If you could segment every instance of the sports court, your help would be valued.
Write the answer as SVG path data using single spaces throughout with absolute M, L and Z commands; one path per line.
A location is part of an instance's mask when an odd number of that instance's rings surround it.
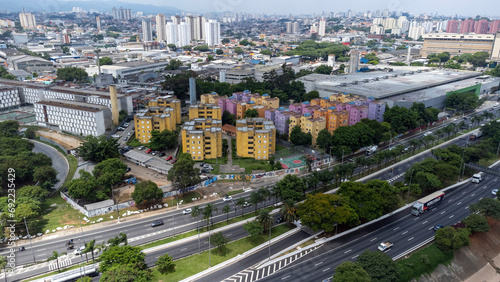
M 300 167 L 305 165 L 304 161 L 302 161 L 302 156 L 304 155 L 300 154 L 302 155 L 297 155 L 285 158 L 280 159 L 276 159 L 276 161 L 280 161 L 284 169 L 295 168 Z
M 24 124 L 28 123 L 35 122 L 36 119 L 34 114 L 20 111 L 12 111 L 8 112 L 0 113 L 0 121 L 15 120 L 19 122 L 20 124 Z

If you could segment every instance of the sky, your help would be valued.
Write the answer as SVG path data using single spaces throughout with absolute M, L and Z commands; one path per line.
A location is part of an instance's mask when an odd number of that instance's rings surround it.
M 433 14 L 437 13 L 441 15 L 451 16 L 456 14 L 473 17 L 477 15 L 495 17 L 500 17 L 500 0 L 380 0 L 353 0 L 349 1 L 315 0 L 254 0 L 250 1 L 238 0 L 185 0 L 177 1 L 155 0 L 121 0 L 125 2 L 169 6 L 178 8 L 185 11 L 198 12 L 222 12 L 227 11 L 257 13 L 275 14 L 298 14 L 305 13 L 310 14 L 315 13 L 345 11 L 349 9 L 354 11 L 379 10 L 388 9 L 392 11 L 396 11 Z

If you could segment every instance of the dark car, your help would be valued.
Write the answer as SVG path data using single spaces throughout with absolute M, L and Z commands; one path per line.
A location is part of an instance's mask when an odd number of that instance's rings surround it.
M 161 157 L 165 156 L 166 154 L 163 152 L 162 152 L 158 155 Z
M 438 224 L 434 226 L 433 229 L 435 231 L 439 230 L 439 229 L 443 228 L 443 225 L 442 224 Z
M 205 169 L 203 169 L 202 168 L 201 173 L 209 173 L 209 171 Z
M 162 220 L 156 220 L 151 223 L 151 227 L 153 227 L 160 226 L 164 224 Z
M 127 167 L 126 172 L 128 172 L 132 169 L 130 167 Z
M 283 217 L 279 217 L 278 219 L 277 217 L 276 223 L 280 223 L 283 222 L 284 218 L 283 220 Z
M 175 164 L 177 161 L 177 159 L 173 159 L 171 162 L 171 164 Z

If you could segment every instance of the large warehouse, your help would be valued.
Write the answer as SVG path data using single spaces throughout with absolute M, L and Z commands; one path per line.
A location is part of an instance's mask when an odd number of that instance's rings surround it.
M 329 75 L 313 74 L 299 78 L 304 84 L 307 92 L 314 90 L 318 91 L 321 97 L 328 97 L 334 93 L 341 93 L 352 94 L 370 97 L 386 102 L 389 107 L 396 105 L 410 108 L 414 101 L 423 103 L 428 107 L 443 108 L 447 94 L 454 92 L 473 92 L 479 95 L 491 93 L 499 89 L 500 78 L 484 76 L 477 72 L 448 70 L 424 68 L 413 68 L 403 67 L 371 72 L 362 72 L 349 75 Z

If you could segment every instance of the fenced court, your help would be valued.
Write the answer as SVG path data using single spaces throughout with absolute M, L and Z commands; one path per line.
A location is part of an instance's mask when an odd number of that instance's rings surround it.
M 297 155 L 285 158 L 276 158 L 275 161 L 280 161 L 284 169 L 295 168 L 300 167 L 305 165 L 305 163 L 302 159 L 303 154 L 298 154 L 300 155 Z
M 20 124 L 24 124 L 28 123 L 35 122 L 36 119 L 34 114 L 32 113 L 25 112 L 21 111 L 12 111 L 8 112 L 0 113 L 0 121 L 15 120 L 19 122 Z

